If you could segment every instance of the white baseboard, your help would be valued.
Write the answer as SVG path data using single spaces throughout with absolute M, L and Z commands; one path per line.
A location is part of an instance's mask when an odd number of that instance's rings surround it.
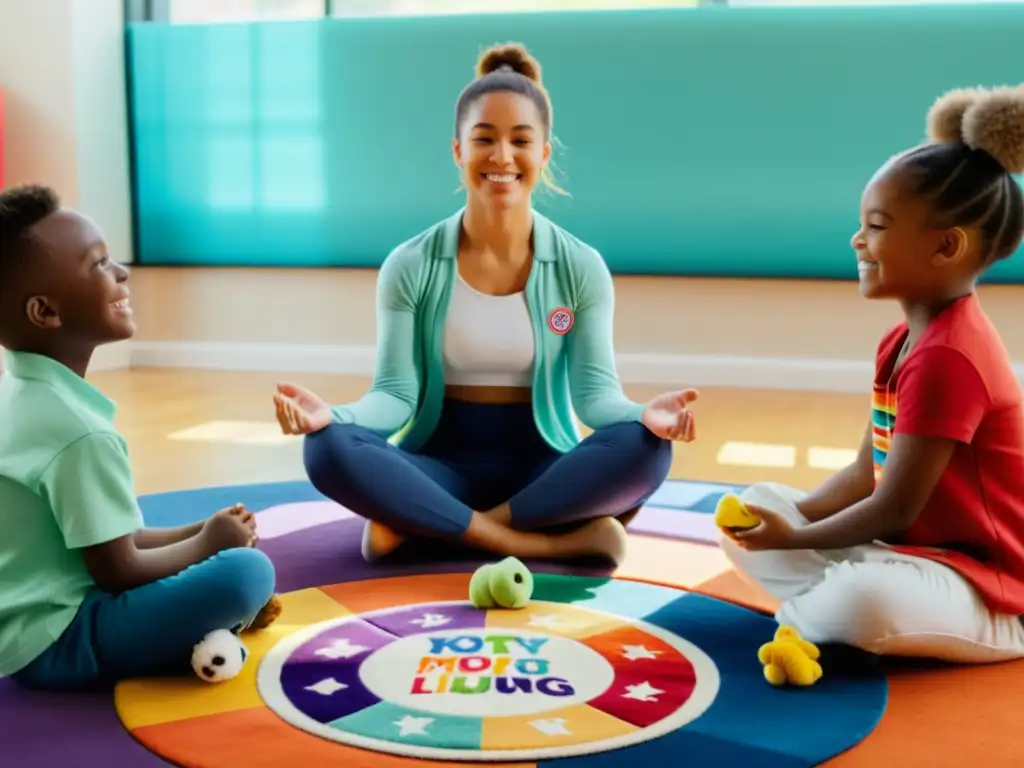
M 624 383 L 664 384 L 668 386 L 714 386 L 744 388 L 808 390 L 861 393 L 871 390 L 872 362 L 867 360 L 840 360 L 643 353 L 623 353 L 618 356 L 618 370 Z M 131 345 L 131 366 L 243 371 L 301 372 L 367 376 L 372 374 L 375 357 L 375 348 L 368 345 L 311 345 L 276 343 L 196 342 L 161 342 L 136 340 Z M 1024 365 L 1020 373 L 1024 379 Z
M 98 347 L 94 353 L 89 366 L 90 372 L 107 371 L 125 369 L 132 366 L 132 342 L 123 341 Z

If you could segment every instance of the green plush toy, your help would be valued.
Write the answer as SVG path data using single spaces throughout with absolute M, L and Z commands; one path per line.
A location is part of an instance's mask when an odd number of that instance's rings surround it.
M 488 609 L 498 607 L 510 609 L 521 609 L 530 601 L 533 590 L 533 576 L 527 567 L 515 557 L 509 557 L 499 562 L 480 566 L 471 578 L 469 589 L 470 602 L 476 607 Z

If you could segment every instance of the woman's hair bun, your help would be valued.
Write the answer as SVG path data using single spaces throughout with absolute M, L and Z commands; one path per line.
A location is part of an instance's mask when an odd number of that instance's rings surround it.
M 952 90 L 941 97 L 932 105 L 927 118 L 927 134 L 932 143 L 962 142 L 972 149 L 983 151 L 990 155 L 1009 172 L 1015 174 L 1024 173 L 1024 86 L 989 89 L 980 88 Z
M 541 84 L 541 67 L 539 63 L 521 43 L 510 43 L 490 47 L 480 56 L 476 68 L 477 77 L 482 77 L 486 75 L 503 69 L 507 69 L 520 74 L 537 84 Z

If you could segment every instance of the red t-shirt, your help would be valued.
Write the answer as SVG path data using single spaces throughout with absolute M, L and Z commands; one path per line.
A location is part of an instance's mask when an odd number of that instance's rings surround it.
M 894 376 L 890 375 L 908 334 L 907 323 L 901 323 L 886 334 L 878 348 L 874 386 L 874 447 L 876 482 L 881 478 L 891 437 L 899 433 L 956 440 L 959 444 L 920 516 L 897 540 L 887 542 L 899 551 L 939 561 L 956 570 L 975 587 L 991 610 L 1016 615 L 1024 614 L 1024 398 L 1008 354 L 995 327 L 984 312 L 975 293 L 956 301 L 931 323 Z

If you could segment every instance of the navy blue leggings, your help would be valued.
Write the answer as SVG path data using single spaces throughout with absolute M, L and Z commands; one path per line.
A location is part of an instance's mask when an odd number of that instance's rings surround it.
M 509 501 L 513 528 L 533 530 L 624 513 L 645 502 L 666 479 L 672 461 L 672 445 L 635 421 L 598 429 L 564 455 L 549 446 L 536 429 L 531 404 L 493 405 L 446 400 L 436 431 L 418 453 L 411 453 L 360 426 L 335 424 L 304 438 L 304 463 L 310 482 L 323 494 L 361 516 L 380 523 L 400 533 L 445 538 L 461 538 L 467 530 L 474 510 L 483 512 Z

